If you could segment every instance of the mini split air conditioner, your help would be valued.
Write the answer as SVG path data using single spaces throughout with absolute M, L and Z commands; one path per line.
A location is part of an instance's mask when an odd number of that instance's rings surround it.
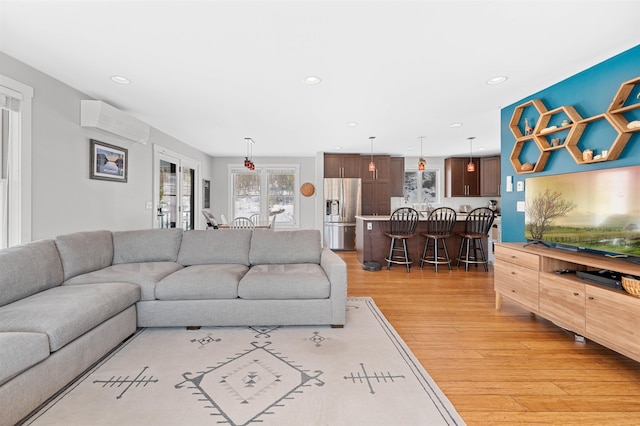
M 88 128 L 92 128 L 98 131 L 143 144 L 146 144 L 149 138 L 150 129 L 149 125 L 99 100 L 81 100 L 81 113 L 80 126 Z

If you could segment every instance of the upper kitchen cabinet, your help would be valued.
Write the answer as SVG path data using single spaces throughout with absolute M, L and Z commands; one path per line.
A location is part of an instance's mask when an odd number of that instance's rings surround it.
M 324 154 L 324 178 L 360 178 L 360 168 L 361 156 L 358 154 Z
M 404 157 L 391 157 L 391 176 L 390 197 L 404 197 Z
M 374 180 L 389 181 L 391 178 L 391 157 L 388 155 L 373 155 L 373 161 L 375 165 L 375 171 L 369 171 L 369 164 L 371 161 L 371 156 L 365 155 L 360 156 L 360 176 L 363 181 L 376 181 Z
M 501 196 L 501 171 L 500 156 L 493 156 L 491 157 L 480 157 L 480 196 Z
M 480 179 L 481 167 L 479 158 L 473 158 L 472 160 L 475 166 L 475 171 L 471 172 L 467 172 L 467 166 L 469 162 L 469 158 L 454 157 L 445 159 L 445 197 L 467 197 L 480 196 Z

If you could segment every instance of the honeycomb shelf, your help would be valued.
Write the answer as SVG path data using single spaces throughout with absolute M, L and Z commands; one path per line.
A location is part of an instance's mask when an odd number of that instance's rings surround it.
M 521 174 L 535 173 L 543 171 L 551 154 L 566 148 L 576 164 L 582 165 L 617 160 L 623 151 L 632 134 L 640 131 L 640 127 L 628 128 L 630 122 L 640 121 L 640 76 L 621 84 L 609 107 L 604 113 L 583 119 L 573 106 L 562 106 L 549 111 L 541 100 L 530 100 L 516 107 L 509 123 L 509 128 L 515 138 L 515 143 L 510 156 L 510 161 L 516 173 Z M 605 158 L 583 159 L 583 150 L 592 148 L 580 147 L 589 141 L 581 141 L 588 126 L 603 120 L 616 132 L 611 145 L 606 149 L 595 148 L 608 152 Z M 539 153 L 535 162 L 522 160 L 523 151 L 532 141 Z M 533 170 L 522 170 L 523 164 L 533 163 Z M 525 155 L 529 161 L 535 155 L 528 148 Z M 523 118 L 525 111 L 533 111 L 533 117 Z M 603 145 L 607 142 L 591 141 L 598 145 Z M 552 139 L 561 139 L 555 146 Z M 538 121 L 533 124 L 534 118 Z
M 620 131 L 624 133 L 631 133 L 640 131 L 640 127 L 630 129 L 627 127 L 630 121 L 625 114 L 640 109 L 640 92 L 636 95 L 638 100 L 631 99 L 635 103 L 628 103 L 630 96 L 635 90 L 636 86 L 640 85 L 640 77 L 638 77 L 621 84 L 621 85 L 606 113 L 609 118 Z M 635 119 L 640 121 L 640 114 L 638 114 Z
M 623 133 L 616 125 L 609 114 L 604 113 L 599 115 L 587 118 L 575 123 L 575 129 L 572 139 L 567 141 L 566 146 L 574 160 L 578 164 L 589 164 L 597 162 L 616 160 L 622 152 L 631 136 L 631 132 Z M 606 158 L 601 158 L 589 160 L 583 159 L 583 151 L 578 145 L 581 137 L 586 128 L 592 123 L 600 120 L 604 120 L 609 123 L 617 134 L 612 144 L 608 149 L 608 154 Z

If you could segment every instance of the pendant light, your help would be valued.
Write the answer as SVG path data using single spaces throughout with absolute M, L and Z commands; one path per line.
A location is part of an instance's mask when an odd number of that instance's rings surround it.
M 375 172 L 376 168 L 376 166 L 373 160 L 373 140 L 376 138 L 372 136 L 373 137 L 369 137 L 371 144 L 371 155 L 370 162 L 368 168 L 369 171 L 374 172 Z
M 470 148 L 470 158 L 469 162 L 467 166 L 467 172 L 475 172 L 475 163 L 473 163 L 472 156 L 472 142 L 475 137 L 468 137 Z
M 244 166 L 250 170 L 254 170 L 255 166 L 252 160 L 252 145 L 255 143 L 252 138 L 245 138 L 244 139 L 247 144 L 247 155 L 245 158 L 244 162 Z
M 418 170 L 420 171 L 424 171 L 426 166 L 426 161 L 423 157 L 423 141 L 424 137 L 419 137 L 420 141 L 421 150 L 420 153 L 420 157 L 418 161 Z

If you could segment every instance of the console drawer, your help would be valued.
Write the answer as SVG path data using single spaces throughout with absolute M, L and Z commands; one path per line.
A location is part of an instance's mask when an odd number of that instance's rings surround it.
M 539 285 L 538 280 L 539 272 L 531 269 L 514 264 L 503 262 L 497 262 L 494 266 L 494 290 L 505 297 L 517 302 L 533 312 L 538 312 L 539 306 Z
M 538 271 L 540 268 L 540 261 L 538 255 L 524 252 L 500 245 L 495 245 L 495 253 L 494 253 L 496 260 L 507 262 Z

